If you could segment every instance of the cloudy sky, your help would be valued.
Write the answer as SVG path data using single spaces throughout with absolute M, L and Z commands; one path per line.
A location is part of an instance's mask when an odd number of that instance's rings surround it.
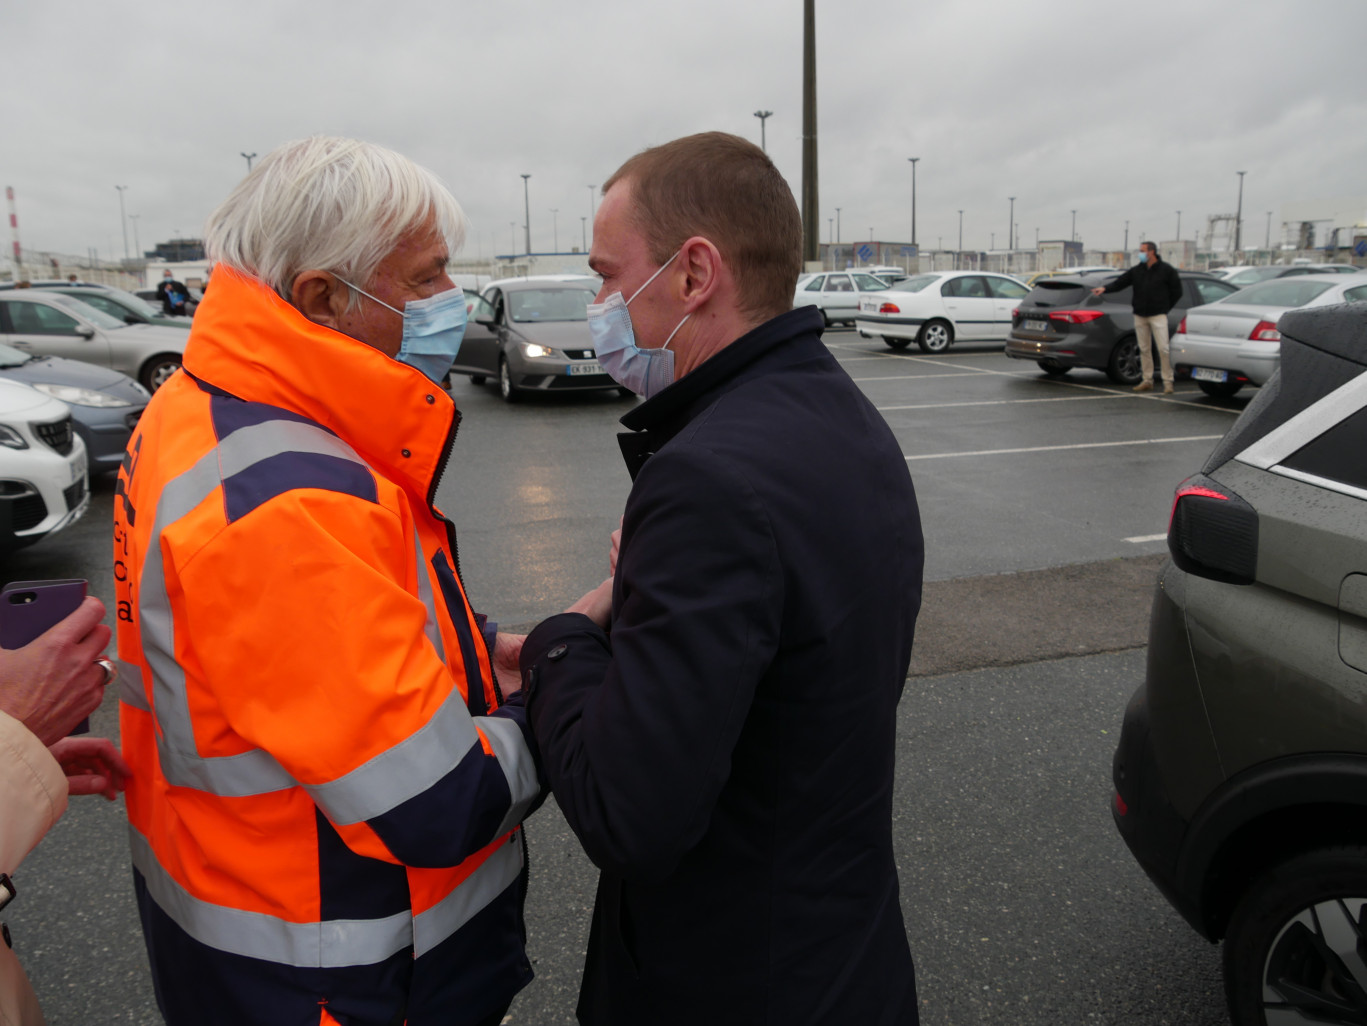
M 756 110 L 768 109 L 768 151 L 801 195 L 801 0 L 616 0 L 471 2 L 223 0 L 215 4 L 8 0 L 0 8 L 5 86 L 0 185 L 14 186 L 25 249 L 123 256 L 118 185 L 124 185 L 130 233 L 145 249 L 174 235 L 199 236 L 206 216 L 247 170 L 243 157 L 313 133 L 354 135 L 390 146 L 435 169 L 462 202 L 472 224 L 465 256 L 522 250 L 523 173 L 529 173 L 532 249 L 580 244 L 591 190 L 634 151 L 681 135 L 716 128 L 760 140 Z M 1120 248 L 1128 219 L 1131 239 L 1173 237 L 1179 209 L 1186 239 L 1213 213 L 1233 211 L 1243 169 L 1245 234 L 1262 241 L 1267 213 L 1301 201 L 1351 200 L 1367 214 L 1367 81 L 1363 69 L 1367 0 L 1143 0 L 1137 3 L 995 0 L 817 0 L 821 239 L 839 206 L 842 239 L 908 240 L 910 233 L 910 157 L 917 156 L 917 234 L 921 247 L 955 246 L 962 208 L 965 249 L 1005 245 L 1010 195 L 1023 239 L 1068 237 L 1075 208 L 1078 234 L 1090 247 Z

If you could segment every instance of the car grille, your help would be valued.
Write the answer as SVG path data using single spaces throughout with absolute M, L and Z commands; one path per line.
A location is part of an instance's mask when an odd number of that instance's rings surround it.
M 68 455 L 73 449 L 73 431 L 71 418 L 69 416 L 59 421 L 47 423 L 37 423 L 32 425 L 34 431 L 43 442 L 62 455 Z
M 577 350 L 571 349 L 566 349 L 562 351 L 571 359 L 593 359 L 596 352 L 592 349 L 581 349 Z
M 47 515 L 46 505 L 41 495 L 35 492 L 20 498 L 14 502 L 11 508 L 11 531 L 20 532 L 31 529 L 41 523 Z
M 86 479 L 83 477 L 64 489 L 63 493 L 66 503 L 68 511 L 76 509 L 83 500 L 85 496 L 86 488 Z

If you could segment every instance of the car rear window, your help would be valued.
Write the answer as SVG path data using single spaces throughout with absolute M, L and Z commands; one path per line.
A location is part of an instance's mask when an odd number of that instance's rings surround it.
M 1225 298 L 1219 302 L 1246 305 L 1291 308 L 1301 307 L 1333 286 L 1328 282 L 1299 280 L 1293 277 L 1272 280 L 1248 287 Z
M 1040 307 L 1050 307 L 1071 306 L 1081 302 L 1089 295 L 1090 290 L 1089 286 L 1077 280 L 1055 279 L 1039 280 L 1030 291 L 1027 302 Z
M 897 283 L 894 291 L 916 293 L 939 280 L 939 275 L 915 275 Z

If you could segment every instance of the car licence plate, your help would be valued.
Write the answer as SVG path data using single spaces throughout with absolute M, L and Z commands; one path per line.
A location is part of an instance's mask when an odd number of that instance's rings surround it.
M 877 313 L 880 305 L 880 301 L 876 299 L 864 298 L 860 300 L 859 308 L 861 312 L 873 313 Z
M 1042 332 L 1046 331 L 1048 326 L 1046 321 L 1042 320 L 1025 320 L 1022 326 L 1025 331 Z
M 570 376 L 596 375 L 604 373 L 601 365 L 597 360 L 580 363 L 575 363 L 568 365 L 567 372 Z
M 1192 369 L 1191 376 L 1193 380 L 1223 383 L 1228 379 L 1228 373 L 1223 370 L 1197 367 Z

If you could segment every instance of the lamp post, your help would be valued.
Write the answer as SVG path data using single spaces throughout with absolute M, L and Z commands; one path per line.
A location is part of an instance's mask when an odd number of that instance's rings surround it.
M 587 220 L 586 216 L 581 216 L 582 249 L 582 251 L 586 253 L 588 252 L 587 239 L 587 230 L 586 226 Z
M 765 128 L 767 118 L 772 116 L 773 112 L 768 110 L 761 110 L 754 112 L 754 116 L 761 120 L 761 125 L 762 149 L 767 154 L 767 144 Z
M 1270 261 L 1270 225 L 1271 223 L 1272 211 L 1267 211 L 1267 226 L 1265 242 L 1265 247 L 1269 252 L 1269 263 Z
M 1122 249 L 1128 254 L 1128 245 L 1129 221 L 1127 220 L 1123 223 L 1125 224 L 1124 233 L 1124 241 Z
M 836 244 L 839 245 L 841 240 L 841 222 L 840 220 L 841 208 L 837 207 L 835 208 L 836 216 Z
M 252 161 L 256 158 L 257 154 L 256 152 L 248 153 L 244 152 L 240 152 L 240 155 L 246 159 L 248 173 L 250 173 L 252 166 Z
M 553 252 L 559 253 L 558 240 L 558 208 L 551 208 L 553 219 Z
M 1237 172 L 1239 179 L 1238 202 L 1236 212 L 1236 223 L 1234 243 L 1234 252 L 1237 253 L 1241 250 L 1241 222 L 1242 200 L 1242 193 L 1245 171 Z
M 958 244 L 956 253 L 955 270 L 959 269 L 962 251 L 962 238 L 963 216 L 963 211 L 961 208 L 958 212 L 959 223 L 958 228 Z
M 1181 222 L 1181 210 L 1176 211 L 1177 218 L 1175 239 L 1181 240 L 1180 224 Z
M 530 228 L 529 205 L 529 190 L 528 181 L 531 176 L 529 172 L 521 175 L 524 181 L 524 208 L 525 250 L 526 254 L 530 257 Z
M 911 214 L 911 243 L 914 250 L 917 243 L 916 216 L 916 165 L 920 158 L 918 157 L 907 158 L 912 166 Z
M 128 241 L 127 220 L 125 212 L 124 193 L 127 188 L 125 185 L 114 185 L 119 194 L 122 227 L 123 233 L 123 241 L 125 253 L 125 260 L 129 259 Z
M 140 258 L 142 256 L 138 234 L 138 226 L 137 222 L 141 215 L 139 214 L 129 215 L 129 219 L 133 221 L 134 237 L 134 251 L 139 253 Z
M 1072 216 L 1071 241 L 1077 241 L 1076 228 L 1076 210 L 1074 209 L 1070 211 Z
M 1010 203 L 1010 211 L 1008 225 L 1008 250 L 1014 249 L 1015 238 L 1013 230 L 1014 228 L 1014 201 L 1016 197 L 1009 197 Z

